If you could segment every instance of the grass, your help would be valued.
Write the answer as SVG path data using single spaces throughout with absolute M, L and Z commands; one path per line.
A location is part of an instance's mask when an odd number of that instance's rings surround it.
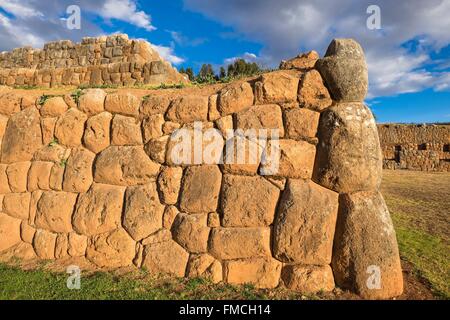
M 403 258 L 412 263 L 417 274 L 421 277 L 429 281 L 435 294 L 440 297 L 446 299 L 450 299 L 450 272 L 449 265 L 450 257 L 448 244 L 443 243 L 442 239 L 416 230 L 398 227 L 396 231 L 399 245 L 399 249 Z
M 210 300 L 225 299 L 256 299 L 261 300 L 278 298 L 287 299 L 318 299 L 318 296 L 303 296 L 279 289 L 271 290 L 257 289 L 250 285 L 236 286 L 224 284 L 214 284 L 203 278 L 181 279 L 152 278 L 143 270 L 135 271 L 125 275 L 121 274 L 101 272 L 92 273 L 81 277 L 81 289 L 68 290 L 67 285 L 68 274 L 46 271 L 43 266 L 33 271 L 24 271 L 17 267 L 0 264 L 0 300 L 11 299 L 22 299 L 45 300 L 57 299 L 66 300 L 165 300 L 206 299 Z
M 410 262 L 418 275 L 428 281 L 434 293 L 441 298 L 450 299 L 450 244 L 449 239 L 450 177 L 449 173 L 433 173 L 414 171 L 385 171 L 382 186 L 382 191 L 391 214 L 397 234 L 401 258 Z

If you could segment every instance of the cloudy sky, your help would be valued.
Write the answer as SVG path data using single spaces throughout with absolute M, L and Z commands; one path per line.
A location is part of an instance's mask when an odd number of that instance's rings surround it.
M 336 37 L 353 37 L 363 45 L 369 65 L 370 91 L 367 101 L 380 122 L 450 122 L 450 0 L 284 0 L 173 0 L 169 1 L 107 0 L 90 1 L 40 0 L 0 0 L 0 51 L 27 45 L 41 48 L 44 42 L 59 39 L 69 39 L 78 41 L 84 36 L 93 36 L 123 32 L 134 38 L 145 38 L 153 44 L 163 56 L 178 67 L 192 66 L 196 70 L 204 63 L 211 63 L 217 68 L 239 57 L 270 67 L 278 66 L 280 60 L 292 57 L 301 52 L 315 49 L 322 55 L 330 41 Z M 71 30 L 67 28 L 67 8 L 71 5 L 78 5 L 81 10 L 81 30 Z M 381 29 L 369 29 L 366 24 L 372 13 L 366 13 L 371 4 L 380 7 Z

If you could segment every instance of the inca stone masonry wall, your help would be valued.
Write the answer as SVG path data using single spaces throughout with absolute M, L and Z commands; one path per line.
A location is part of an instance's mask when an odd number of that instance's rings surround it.
M 384 157 L 383 164 L 384 168 L 391 169 L 407 169 L 416 170 L 450 172 L 450 125 L 415 125 L 393 124 L 384 124 L 378 126 L 379 135 Z
M 367 71 L 362 48 L 352 39 L 333 40 L 323 60 L 312 52 L 282 63 L 283 70 L 264 74 L 257 78 L 233 82 L 212 93 L 207 87 L 193 95 L 184 89 L 173 95 L 151 92 L 142 100 L 128 92 L 105 92 L 98 89 L 87 89 L 76 102 L 68 96 L 48 98 L 41 106 L 9 91 L 0 97 L 1 162 L 0 167 L 0 251 L 2 256 L 24 259 L 69 259 L 81 256 L 102 269 L 129 266 L 144 267 L 152 274 L 169 274 L 180 277 L 208 276 L 213 282 L 250 283 L 262 288 L 273 288 L 279 285 L 304 292 L 329 291 L 336 286 L 349 289 L 366 298 L 388 298 L 401 294 L 403 289 L 402 273 L 395 234 L 387 207 L 379 191 L 382 169 L 382 156 L 375 121 L 369 109 L 361 102 L 367 93 Z M 174 151 L 174 133 L 183 128 L 196 135 L 194 121 L 202 121 L 203 130 L 214 127 L 220 131 L 224 150 L 231 141 L 248 138 L 241 136 L 226 137 L 226 129 L 277 129 L 279 133 L 279 170 L 263 176 L 265 165 L 259 162 L 274 140 L 269 141 L 265 148 L 256 145 L 257 162 L 252 164 L 175 164 L 170 156 Z
M 0 53 L 0 85 L 17 86 L 30 86 L 51 87 L 75 85 L 121 85 L 175 83 L 188 82 L 186 78 L 177 72 L 168 62 L 164 61 L 148 42 L 141 40 L 129 40 L 126 34 L 115 35 L 96 38 L 83 38 L 82 43 L 73 43 L 68 40 L 57 41 L 45 44 L 43 49 L 23 48 L 14 49 L 13 51 Z

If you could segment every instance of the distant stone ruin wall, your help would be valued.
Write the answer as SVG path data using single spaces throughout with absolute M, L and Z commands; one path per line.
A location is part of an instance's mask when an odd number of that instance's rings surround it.
M 428 171 L 433 171 L 450 172 L 450 125 L 415 125 L 393 124 L 380 124 L 378 128 L 384 158 L 383 163 L 384 168 L 391 169 L 404 169 Z
M 73 43 L 68 40 L 57 41 L 45 44 L 43 49 L 23 48 L 14 49 L 13 51 L 0 53 L 0 85 L 17 86 L 37 86 L 46 87 L 92 85 L 123 85 L 172 83 L 187 82 L 186 78 L 177 72 L 168 62 L 164 61 L 148 42 L 141 40 L 129 40 L 126 35 L 114 35 L 95 38 L 83 38 L 82 43 Z
M 250 283 L 261 288 L 273 288 L 281 285 L 303 292 L 330 291 L 336 286 L 352 290 L 366 298 L 387 298 L 400 295 L 403 289 L 402 274 L 395 233 L 386 205 L 379 191 L 382 171 L 382 160 L 376 125 L 371 112 L 362 102 L 367 92 L 367 70 L 362 48 L 351 39 L 333 40 L 323 60 L 314 53 L 299 56 L 283 64 L 285 70 L 270 72 L 253 79 L 237 81 L 220 87 L 189 88 L 176 91 L 150 91 L 142 98 L 124 90 L 107 93 L 99 89 L 86 89 L 78 96 L 65 95 L 36 100 L 10 90 L 0 96 L 0 127 L 1 149 L 0 180 L 0 257 L 69 261 L 78 258 L 105 269 L 129 266 L 144 267 L 152 274 L 168 274 L 180 277 L 208 277 L 213 281 L 235 284 Z M 194 149 L 203 150 L 198 157 L 178 148 L 180 131 Z M 243 152 L 245 161 L 206 162 L 205 154 L 235 159 Z M 275 135 L 252 137 L 251 130 L 271 130 Z M 270 169 L 277 160 L 277 170 Z

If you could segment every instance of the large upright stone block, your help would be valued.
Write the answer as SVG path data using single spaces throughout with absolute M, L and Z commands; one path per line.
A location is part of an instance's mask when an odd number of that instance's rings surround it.
M 29 161 L 32 159 L 34 152 L 40 149 L 42 145 L 42 136 L 39 111 L 34 107 L 30 107 L 14 114 L 9 119 L 1 145 L 2 148 L 1 153 L 1 163 L 10 163 L 24 161 Z
M 134 240 L 139 241 L 162 228 L 162 223 L 164 207 L 159 201 L 158 193 L 155 182 L 150 183 L 150 184 L 128 187 L 125 194 L 125 208 L 122 221 L 124 229 L 129 233 Z
M 90 187 L 93 181 L 93 177 L 92 170 L 95 154 L 88 150 L 80 147 L 72 150 L 72 154 L 68 159 L 64 175 L 63 187 L 64 191 L 75 192 L 86 192 Z
M 315 166 L 313 174 L 313 180 L 325 187 L 340 192 L 351 192 L 377 190 L 381 182 L 382 168 L 382 156 L 376 123 L 370 110 L 361 103 L 341 103 L 331 107 L 323 112 L 321 116 L 318 135 L 319 141 L 317 148 Z
M 390 298 L 400 295 L 403 291 L 403 280 L 399 254 L 395 231 L 387 208 L 382 195 L 378 192 L 359 192 L 351 194 L 340 195 L 340 206 L 334 243 L 332 267 L 337 285 L 354 290 L 364 298 L 375 299 L 383 299 Z
M 317 61 L 316 66 L 325 81 L 333 99 L 340 102 L 358 102 L 363 101 L 367 93 L 368 87 L 368 73 L 363 50 L 361 46 L 353 39 L 334 39 L 329 46 L 324 58 Z
M 56 123 L 55 132 L 55 136 L 60 144 L 70 147 L 75 147 L 80 146 L 84 130 L 84 126 L 87 119 L 87 115 L 75 108 L 71 108 L 60 117 Z
M 20 232 L 20 228 L 21 220 L 9 216 L 3 213 L 0 213 L 0 238 L 2 239 L 0 242 L 0 252 L 8 249 L 17 244 L 21 242 Z
M 332 191 L 326 189 L 308 180 L 299 180 L 289 179 L 281 199 L 274 225 L 273 249 L 274 255 L 278 260 L 289 263 L 296 263 L 320 265 L 328 264 L 331 262 L 333 242 L 338 208 L 338 194 Z
M 84 132 L 83 140 L 86 147 L 94 153 L 98 153 L 108 147 L 110 143 L 110 125 L 112 117 L 111 113 L 105 112 L 96 115 L 89 118 L 86 123 L 86 128 Z

